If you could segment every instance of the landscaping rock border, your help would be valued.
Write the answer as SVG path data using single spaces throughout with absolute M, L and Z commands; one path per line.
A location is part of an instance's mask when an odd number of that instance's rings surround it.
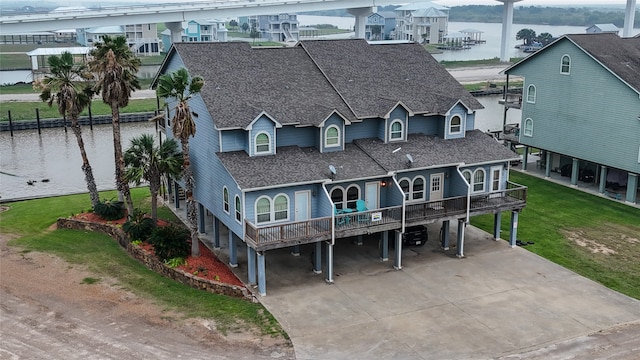
M 120 228 L 112 225 L 96 223 L 81 220 L 64 218 L 59 218 L 57 221 L 58 228 L 65 228 L 77 230 L 83 230 L 102 233 L 107 235 L 118 242 L 131 256 L 143 264 L 149 269 L 164 276 L 196 289 L 203 290 L 208 292 L 226 296 L 244 299 L 253 302 L 257 302 L 257 300 L 247 288 L 229 284 L 203 279 L 181 270 L 169 267 L 155 257 L 146 252 L 141 248 L 132 244 L 124 231 Z

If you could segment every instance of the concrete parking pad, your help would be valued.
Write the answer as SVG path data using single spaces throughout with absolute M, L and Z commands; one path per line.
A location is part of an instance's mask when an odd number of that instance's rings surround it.
M 301 256 L 294 257 L 286 249 L 267 252 L 267 295 L 259 299 L 279 321 L 291 337 L 298 359 L 480 359 L 501 357 L 522 358 L 553 358 L 554 351 L 577 352 L 588 335 L 630 323 L 640 323 L 640 302 L 611 290 L 548 261 L 522 248 L 511 248 L 506 241 L 494 241 L 490 235 L 472 227 L 466 229 L 465 258 L 456 258 L 454 248 L 444 252 L 435 240 L 438 229 L 430 228 L 430 241 L 424 247 L 404 248 L 403 253 L 403 269 L 394 271 L 392 260 L 384 262 L 379 259 L 378 239 L 369 237 L 361 246 L 348 239 L 340 239 L 335 246 L 335 282 L 327 285 L 322 274 L 312 274 L 310 256 L 313 246 L 301 246 Z M 625 339 L 627 345 L 640 347 L 640 343 Z M 241 264 L 238 274 L 246 279 Z M 393 259 L 394 250 L 390 249 L 389 258 Z M 579 345 L 567 345 L 575 340 Z

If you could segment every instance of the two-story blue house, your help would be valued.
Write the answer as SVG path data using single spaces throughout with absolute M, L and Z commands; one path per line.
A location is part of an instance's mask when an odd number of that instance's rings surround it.
M 524 77 L 524 93 L 521 100 L 522 116 L 518 141 L 526 146 L 540 149 L 543 154 L 541 161 L 548 178 L 553 170 L 571 177 L 571 184 L 577 186 L 579 180 L 598 183 L 600 193 L 609 195 L 631 203 L 638 203 L 640 164 L 640 38 L 621 38 L 611 33 L 565 35 L 534 54 L 506 69 L 505 74 Z M 527 162 L 525 157 L 524 166 L 525 171 Z
M 359 40 L 303 41 L 290 48 L 252 48 L 246 43 L 174 43 L 158 75 L 185 67 L 194 75 L 204 76 L 206 83 L 201 95 L 191 100 L 191 107 L 198 114 L 196 135 L 190 140 L 191 156 L 195 179 L 195 197 L 199 205 L 200 225 L 204 229 L 207 212 L 213 215 L 214 238 L 218 246 L 220 224 L 229 228 L 229 254 L 231 265 L 237 264 L 236 244 L 238 240 L 246 242 L 248 263 L 248 283 L 257 284 L 260 295 L 266 293 L 265 257 L 269 250 L 306 244 L 314 244 L 314 271 L 321 273 L 322 253 L 326 255 L 326 282 L 333 282 L 333 246 L 348 237 L 361 237 L 366 234 L 379 234 L 381 242 L 380 257 L 387 260 L 389 235 L 395 243 L 394 268 L 401 268 L 403 231 L 408 226 L 441 223 L 444 229 L 442 243 L 447 248 L 450 221 L 457 222 L 457 254 L 463 257 L 464 229 L 472 215 L 495 213 L 494 237 L 499 239 L 501 212 L 512 211 L 511 242 L 515 247 L 518 212 L 526 205 L 526 188 L 508 181 L 509 162 L 520 157 L 474 127 L 475 112 L 483 106 L 470 94 L 422 47 L 413 43 L 372 45 Z
M 368 16 L 365 26 L 365 39 L 373 41 L 380 40 L 389 40 L 391 37 L 391 33 L 395 28 L 395 13 L 390 11 L 383 11 L 374 13 Z

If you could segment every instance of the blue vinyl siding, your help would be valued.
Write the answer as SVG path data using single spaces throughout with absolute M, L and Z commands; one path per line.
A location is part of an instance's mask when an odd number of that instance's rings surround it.
M 263 196 L 268 196 L 273 201 L 276 196 L 282 194 L 286 195 L 289 199 L 289 222 L 293 222 L 295 218 L 295 192 L 307 190 L 311 191 L 311 218 L 330 216 L 331 212 L 326 210 L 328 201 L 322 191 L 320 184 L 313 184 L 290 187 L 286 187 L 247 192 L 246 195 L 246 203 L 245 207 L 247 220 L 255 224 L 257 223 L 256 219 L 255 210 L 256 200 Z M 279 221 L 273 223 L 280 223 L 288 221 Z M 266 225 L 266 223 L 259 225 Z
M 254 123 L 252 128 L 249 132 L 250 137 L 248 142 L 249 146 L 247 152 L 252 156 L 257 155 L 254 153 L 255 147 L 255 139 L 256 135 L 262 132 L 266 132 L 269 136 L 270 144 L 271 154 L 275 153 L 276 138 L 275 129 L 275 124 L 264 115 Z M 264 155 L 266 154 L 260 154 L 257 156 Z
M 225 130 L 221 131 L 222 145 L 222 152 L 229 152 L 234 151 L 247 150 L 247 131 L 243 130 Z
M 409 134 L 415 134 L 434 135 L 438 134 L 438 129 L 439 117 L 431 116 L 417 115 L 410 118 L 409 123 Z
M 446 119 L 445 135 L 445 139 L 451 139 L 464 138 L 466 130 L 466 126 L 467 122 L 466 120 L 467 114 L 465 107 L 459 104 L 452 109 Z M 450 125 L 451 119 L 456 116 L 459 116 L 461 120 L 461 132 L 458 134 L 454 133 L 450 133 Z
M 640 145 L 640 121 L 636 120 L 640 112 L 640 98 L 636 92 L 568 40 L 564 39 L 511 70 L 510 74 L 525 77 L 524 86 L 536 85 L 536 103 L 523 102 L 522 121 L 528 118 L 533 119 L 533 136 L 524 136 L 521 131 L 520 142 L 526 145 L 640 174 L 640 164 L 638 160 L 638 149 Z M 560 75 L 561 57 L 567 53 L 571 59 L 570 75 Z
M 390 126 L 395 120 L 399 120 L 402 122 L 403 136 L 403 140 L 406 140 L 407 130 L 408 124 L 408 114 L 406 110 L 401 106 L 397 106 L 394 110 L 391 111 L 390 116 L 387 121 L 386 126 L 387 142 L 391 142 Z M 400 140 L 393 140 L 396 141 L 402 141 Z M 384 139 L 384 136 L 381 138 Z
M 284 127 L 276 129 L 277 137 L 277 147 L 288 146 L 311 147 L 318 147 L 319 129 L 316 127 L 302 127 L 298 128 L 293 126 L 284 126 Z
M 467 117 L 466 122 L 466 126 L 465 130 L 468 131 L 474 130 L 475 128 L 475 112 L 471 113 L 473 114 L 467 114 L 466 117 Z
M 329 152 L 340 151 L 344 150 L 344 135 L 345 131 L 344 120 L 334 113 L 330 118 L 326 120 L 324 126 L 320 131 L 321 139 L 320 146 L 321 152 Z M 339 140 L 340 146 L 332 147 L 325 147 L 325 130 L 331 126 L 336 126 L 339 130 Z
M 378 138 L 384 141 L 384 136 L 380 137 L 379 128 L 384 128 L 384 120 L 380 119 L 366 119 L 362 122 L 355 122 L 348 126 L 346 126 L 346 143 L 352 143 L 355 139 L 374 138 Z

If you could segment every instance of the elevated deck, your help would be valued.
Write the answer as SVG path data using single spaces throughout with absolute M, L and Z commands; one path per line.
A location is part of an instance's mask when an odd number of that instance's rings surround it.
M 249 221 L 245 221 L 245 239 L 248 245 L 258 251 L 262 251 L 322 241 L 328 241 L 334 238 L 342 238 L 368 234 L 391 230 L 402 230 L 403 213 L 400 205 L 394 207 L 342 214 L 303 221 L 257 226 Z M 404 220 L 406 226 L 432 223 L 449 220 L 453 220 L 466 217 L 468 210 L 470 216 L 507 211 L 515 211 L 520 210 L 526 206 L 527 187 L 509 182 L 506 190 L 470 196 L 463 196 L 448 198 L 440 200 L 406 204 L 404 212 Z

